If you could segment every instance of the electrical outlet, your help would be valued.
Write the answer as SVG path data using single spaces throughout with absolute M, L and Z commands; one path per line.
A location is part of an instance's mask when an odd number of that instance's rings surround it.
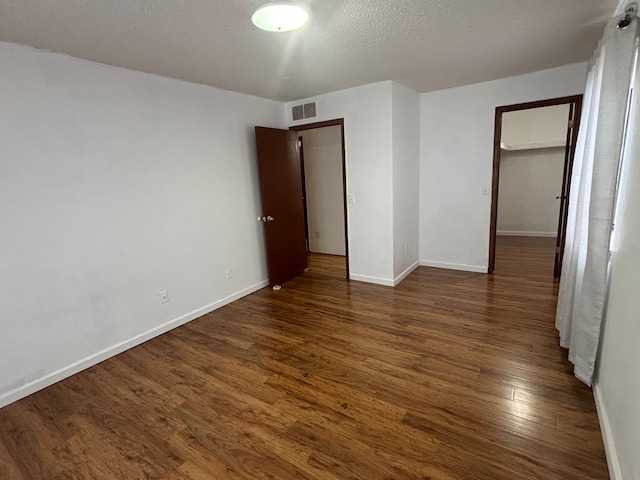
M 233 272 L 231 268 L 227 268 L 226 271 L 226 278 L 229 279 L 233 278 Z
M 168 291 L 166 290 L 159 292 L 160 299 L 163 304 L 168 302 L 169 300 Z

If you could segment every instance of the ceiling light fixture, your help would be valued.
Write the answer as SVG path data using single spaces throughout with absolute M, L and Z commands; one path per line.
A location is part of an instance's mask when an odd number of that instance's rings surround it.
M 256 26 L 266 31 L 279 32 L 284 32 L 294 30 L 304 25 L 308 19 L 308 14 L 301 6 L 287 2 L 273 2 L 264 5 L 256 10 L 251 19 Z

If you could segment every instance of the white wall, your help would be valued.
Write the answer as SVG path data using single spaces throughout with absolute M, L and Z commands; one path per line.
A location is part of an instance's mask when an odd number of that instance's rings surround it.
M 336 255 L 345 255 L 344 200 L 342 150 L 342 138 L 340 125 L 301 131 L 298 133 L 303 139 L 307 213 L 309 236 L 309 248 L 311 252 Z
M 557 233 L 560 201 L 554 197 L 561 195 L 562 180 L 564 165 L 565 149 L 563 147 L 514 151 L 501 151 L 500 174 L 498 201 L 497 235 L 543 236 L 556 237 Z
M 495 107 L 584 93 L 587 64 L 581 63 L 504 79 L 428 93 L 421 94 L 420 150 L 420 264 L 485 272 L 488 265 L 488 255 L 491 197 L 483 194 L 483 190 L 491 188 Z
M 393 160 L 393 246 L 394 268 L 394 283 L 396 284 L 418 266 L 419 228 L 419 133 L 420 112 L 419 105 L 419 94 L 393 81 L 392 88 L 392 100 Z
M 636 94 L 635 101 L 636 118 L 628 136 L 631 142 L 624 162 L 615 227 L 613 231 L 610 288 L 594 385 L 594 389 L 612 480 L 640 479 L 640 359 L 640 296 L 637 291 L 640 280 L 640 217 L 637 212 L 640 201 L 640 117 L 640 99 Z
M 565 145 L 568 125 L 569 112 L 570 108 L 568 104 L 551 106 L 502 113 L 502 121 L 501 142 L 509 147 L 528 147 L 550 145 L 556 146 Z
M 267 277 L 261 224 L 256 221 L 260 208 L 253 125 L 285 127 L 282 104 L 212 88 L 110 67 L 12 44 L 0 43 L 0 222 L 3 228 L 0 243 L 0 406 L 14 400 L 266 284 Z M 168 290 L 170 303 L 160 304 L 159 291 Z M 233 279 L 226 280 L 226 268 L 233 268 Z
M 393 254 L 392 115 L 392 82 L 387 81 L 326 94 L 307 100 L 316 101 L 318 117 L 291 123 L 295 125 L 344 118 L 347 179 L 347 193 L 355 196 L 355 204 L 348 204 L 349 267 L 351 279 L 393 286 Z M 288 113 L 292 104 L 299 104 L 299 100 L 284 106 Z
M 561 194 L 568 120 L 570 108 L 568 104 L 507 112 L 502 115 L 501 143 L 514 150 L 501 149 L 498 203 L 497 235 L 557 236 L 560 201 L 554 197 Z M 544 146 L 547 148 L 532 148 Z

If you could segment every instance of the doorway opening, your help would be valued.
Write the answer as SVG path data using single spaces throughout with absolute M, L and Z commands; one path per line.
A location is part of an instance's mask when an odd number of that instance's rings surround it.
M 565 242 L 570 184 L 582 103 L 582 95 L 497 107 L 495 117 L 494 150 L 489 258 L 488 273 L 493 273 L 496 267 L 496 249 L 516 249 L 521 252 L 522 262 L 530 262 L 533 268 L 540 268 L 543 276 L 548 269 L 550 277 L 553 263 L 553 277 L 560 278 Z M 509 265 L 498 265 L 499 271 L 508 270 Z M 536 260 L 542 256 L 548 259 L 541 263 Z
M 298 134 L 299 140 L 302 176 L 308 271 L 349 279 L 347 206 L 346 195 L 346 172 L 344 126 L 344 119 L 337 119 L 328 121 L 289 127 Z

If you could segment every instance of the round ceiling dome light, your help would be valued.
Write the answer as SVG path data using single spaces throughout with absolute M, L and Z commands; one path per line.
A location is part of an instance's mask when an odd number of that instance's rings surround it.
M 262 6 L 256 10 L 251 19 L 256 26 L 266 31 L 279 32 L 284 32 L 294 30 L 304 25 L 308 19 L 308 14 L 301 6 L 285 2 L 273 2 Z

